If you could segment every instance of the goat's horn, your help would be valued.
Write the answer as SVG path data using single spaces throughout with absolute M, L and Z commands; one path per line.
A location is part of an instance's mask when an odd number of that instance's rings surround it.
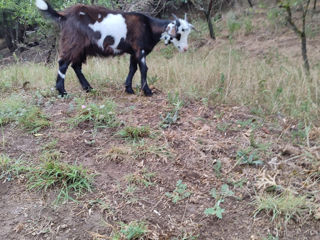
M 184 20 L 187 21 L 188 21 L 187 18 L 187 13 L 185 13 Z
M 177 19 L 178 21 L 178 17 L 174 14 L 172 12 L 172 15 L 176 21 Z
M 197 32 L 201 32 L 195 28 L 192 24 L 189 24 L 190 28 L 196 31 Z

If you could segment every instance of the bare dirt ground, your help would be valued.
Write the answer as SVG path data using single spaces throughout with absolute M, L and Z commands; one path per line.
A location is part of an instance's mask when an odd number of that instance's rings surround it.
M 269 216 L 262 213 L 253 218 L 254 206 L 253 201 L 259 189 L 257 185 L 265 172 L 270 176 L 274 176 L 278 185 L 285 186 L 293 185 L 303 194 L 314 190 L 320 186 L 303 187 L 308 180 L 308 173 L 314 169 L 303 156 L 304 149 L 300 145 L 292 143 L 292 134 L 296 130 L 296 123 L 280 119 L 266 120 L 253 115 L 246 108 L 229 106 L 207 107 L 200 103 L 187 101 L 181 111 L 178 123 L 165 130 L 159 128 L 160 116 L 170 108 L 165 94 L 159 93 L 150 98 L 135 95 L 129 96 L 109 85 L 101 96 L 87 96 L 95 100 L 101 100 L 106 96 L 112 97 L 116 102 L 120 111 L 118 116 L 126 125 L 137 126 L 149 126 L 155 136 L 144 139 L 144 143 L 136 146 L 131 142 L 116 136 L 117 128 L 98 129 L 93 141 L 93 128 L 90 122 L 71 128 L 65 121 L 76 113 L 70 111 L 70 104 L 74 99 L 58 99 L 51 104 L 43 107 L 53 124 L 50 128 L 43 130 L 37 135 L 28 134 L 12 126 L 6 126 L 2 136 L 6 143 L 0 150 L 13 158 L 23 158 L 38 164 L 42 147 L 53 140 L 57 140 L 57 150 L 61 153 L 63 162 L 81 165 L 96 174 L 93 191 L 79 198 L 77 203 L 71 201 L 61 205 L 52 205 L 57 193 L 53 189 L 45 193 L 27 191 L 24 177 L 0 181 L 1 205 L 0 209 L 1 225 L 0 239 L 109 239 L 112 232 L 119 228 L 119 222 L 144 221 L 148 227 L 148 235 L 142 239 L 191 239 L 191 235 L 199 239 L 266 239 L 280 231 L 281 239 L 320 239 L 319 222 L 312 217 L 295 222 L 291 221 L 287 226 L 281 225 L 276 228 Z M 264 166 L 237 165 L 236 152 L 249 146 L 253 130 L 256 143 L 268 145 L 266 152 L 260 155 Z M 214 205 L 214 200 L 209 193 L 212 188 L 218 189 L 226 182 L 234 192 L 234 196 L 227 197 L 222 205 L 225 211 L 221 220 L 214 216 L 204 216 L 204 210 Z M 164 193 L 173 191 L 178 180 L 182 180 L 192 193 L 190 197 L 175 204 Z M 132 174 L 137 179 L 143 179 L 144 169 L 155 174 L 152 180 L 153 184 L 147 187 L 137 181 L 130 184 L 135 186 L 135 191 L 128 191 L 128 175 Z M 315 145 L 317 139 L 311 138 L 308 152 L 319 160 L 319 146 Z M 215 172 L 214 167 L 217 161 L 221 161 L 221 170 Z M 315 197 L 320 201 L 319 190 Z M 315 131 L 313 136 L 320 136 Z

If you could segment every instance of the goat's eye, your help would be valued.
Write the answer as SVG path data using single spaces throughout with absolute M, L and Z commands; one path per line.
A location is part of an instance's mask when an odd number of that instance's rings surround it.
M 182 29 L 182 32 L 186 31 L 184 30 L 186 29 Z

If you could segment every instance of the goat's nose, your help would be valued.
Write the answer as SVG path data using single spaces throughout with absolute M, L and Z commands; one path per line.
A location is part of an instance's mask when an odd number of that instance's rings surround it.
M 185 53 L 188 49 L 188 47 L 184 47 L 183 50 Z

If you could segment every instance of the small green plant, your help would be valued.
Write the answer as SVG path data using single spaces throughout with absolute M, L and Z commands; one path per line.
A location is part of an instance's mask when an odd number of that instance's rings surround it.
M 116 114 L 115 112 L 116 108 L 116 104 L 113 101 L 109 100 L 105 101 L 104 103 L 100 105 L 93 103 L 86 105 L 80 100 L 78 100 L 78 106 L 79 112 L 74 118 L 70 119 L 69 123 L 70 122 L 72 126 L 74 126 L 78 125 L 83 122 L 91 122 L 93 123 L 95 128 L 111 127 L 115 127 L 119 124 L 116 118 Z
M 281 222 L 283 221 L 285 225 L 291 220 L 294 219 L 297 221 L 301 218 L 306 215 L 310 215 L 314 209 L 314 204 L 305 196 L 295 196 L 291 191 L 286 191 L 278 195 L 274 194 L 265 194 L 256 196 L 256 201 L 255 199 L 254 203 L 256 207 L 254 214 L 254 218 L 261 212 L 265 212 L 271 217 L 271 221 Z
M 150 128 L 148 127 L 143 126 L 139 127 L 131 126 L 127 126 L 118 132 L 119 133 L 117 134 L 126 139 L 128 139 L 136 142 L 142 139 L 142 138 L 149 137 L 151 134 Z
M 220 207 L 220 203 L 224 202 L 224 200 L 223 199 L 219 199 L 215 204 L 216 205 L 212 208 L 209 208 L 205 209 L 204 213 L 206 216 L 213 215 L 214 215 L 220 219 L 222 219 L 222 213 L 226 212 L 224 211 L 226 210 Z
M 187 185 L 182 183 L 182 180 L 178 180 L 176 186 L 175 190 L 171 193 L 167 192 L 166 195 L 167 197 L 171 198 L 173 203 L 175 203 L 175 204 L 184 199 L 190 197 L 191 193 L 191 192 L 187 190 Z
M 221 160 L 217 160 L 213 165 L 213 167 L 215 174 L 217 177 L 221 177 L 221 172 L 222 164 Z
M 51 188 L 59 188 L 59 193 L 56 200 L 57 203 L 64 202 L 70 199 L 71 200 L 75 201 L 73 197 L 69 194 L 73 193 L 79 196 L 85 191 L 92 192 L 92 185 L 93 175 L 88 173 L 88 171 L 79 166 L 76 166 L 55 161 L 46 161 L 38 167 L 33 170 L 29 173 L 29 179 L 28 181 L 29 189 L 34 189 L 40 191 L 46 191 Z
M 242 165 L 246 165 L 244 164 L 259 166 L 263 165 L 263 161 L 259 160 L 259 158 L 258 151 L 255 150 L 251 148 L 247 148 L 249 149 L 245 149 L 237 151 L 237 164 Z
M 162 118 L 160 125 L 161 128 L 167 128 L 176 123 L 179 119 L 179 112 L 183 106 L 184 104 L 182 100 L 180 98 L 178 93 L 172 94 L 171 91 L 168 95 L 168 101 L 172 106 L 173 107 L 171 111 L 167 112 L 164 117 L 161 114 L 161 120 Z
M 142 222 L 133 221 L 128 224 L 122 223 L 121 221 L 120 226 L 120 230 L 115 233 L 112 234 L 111 239 L 114 240 L 126 239 L 127 240 L 141 239 L 145 236 L 148 231 L 146 224 L 143 222 Z
M 220 219 L 222 219 L 222 213 L 226 212 L 225 211 L 225 209 L 221 208 L 220 204 L 224 202 L 224 198 L 232 196 L 234 196 L 234 192 L 229 189 L 229 185 L 227 184 L 223 184 L 220 189 L 220 191 L 217 191 L 216 188 L 212 188 L 210 192 L 211 197 L 215 199 L 216 201 L 214 207 L 205 209 L 204 213 L 206 216 L 213 215 L 214 215 Z

